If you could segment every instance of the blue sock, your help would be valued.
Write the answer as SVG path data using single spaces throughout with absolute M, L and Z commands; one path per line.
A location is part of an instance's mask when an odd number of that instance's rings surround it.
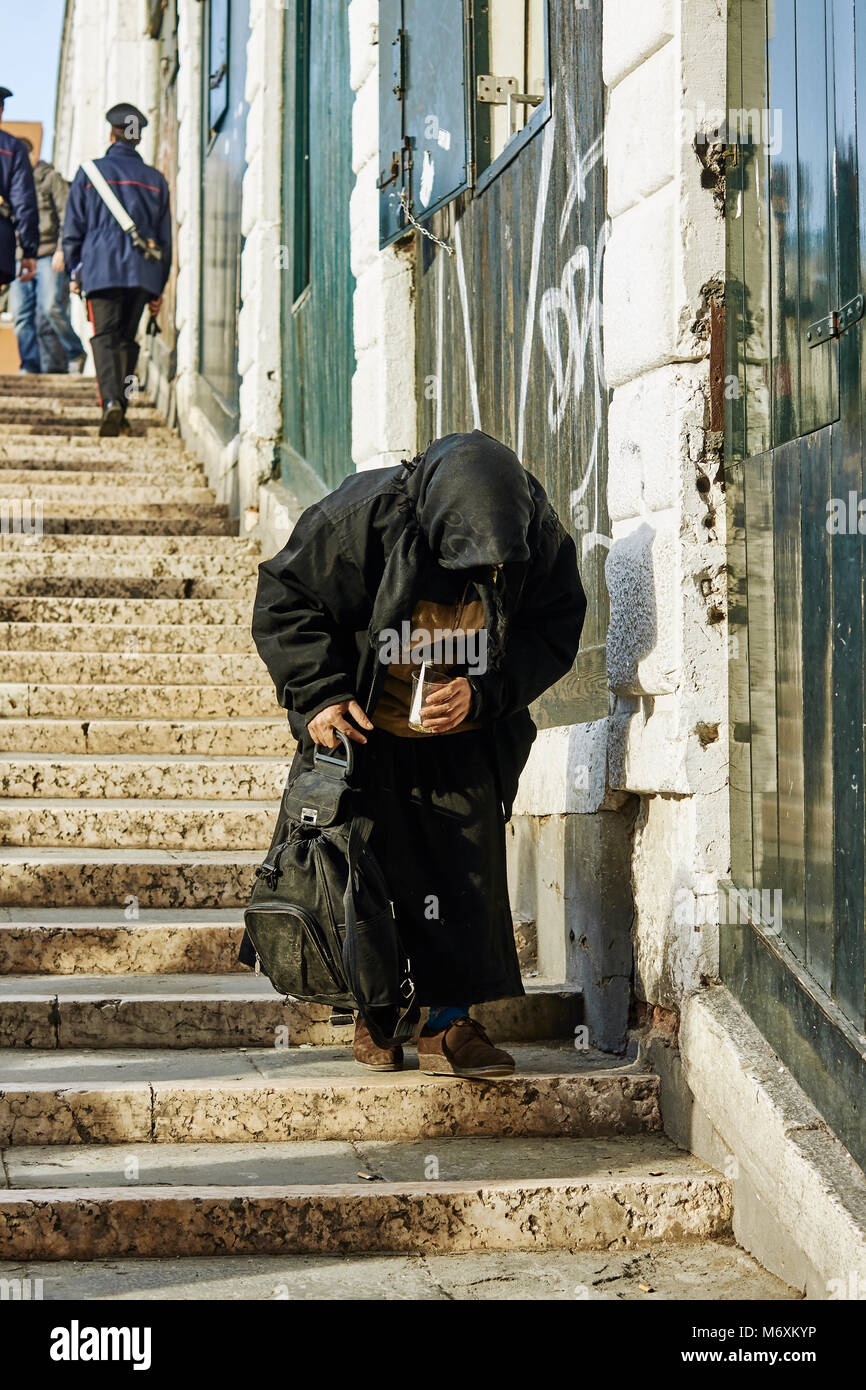
M 457 1019 L 469 1015 L 469 1005 L 456 1005 L 454 1006 L 431 1006 L 426 1027 L 433 1031 L 440 1031 L 449 1026 Z

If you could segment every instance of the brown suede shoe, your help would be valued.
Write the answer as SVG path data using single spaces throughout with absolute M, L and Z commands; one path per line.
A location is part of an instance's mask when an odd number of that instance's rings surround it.
M 440 1032 L 431 1032 L 425 1026 L 418 1039 L 419 1068 L 427 1075 L 445 1074 L 463 1077 L 490 1078 L 501 1078 L 509 1076 L 515 1071 L 515 1061 L 510 1054 L 493 1046 L 481 1024 L 476 1020 L 462 1016 Z
M 373 1040 L 362 1016 L 358 1015 L 356 1019 L 353 1046 L 353 1054 L 355 1061 L 371 1069 L 379 1071 L 394 1071 L 401 1070 L 403 1066 L 403 1049 L 399 1046 L 389 1049 L 379 1047 Z

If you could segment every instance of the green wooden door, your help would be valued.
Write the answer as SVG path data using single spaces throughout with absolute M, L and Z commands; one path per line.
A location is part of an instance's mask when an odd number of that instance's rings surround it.
M 723 895 L 722 975 L 861 1164 L 866 1163 L 866 959 L 864 952 L 866 805 L 864 801 L 864 543 L 857 519 L 863 488 L 861 353 L 866 152 L 858 159 L 858 128 L 866 133 L 866 5 L 855 26 L 855 0 L 736 0 L 729 8 L 729 110 L 741 113 L 727 179 L 728 478 L 732 883 L 742 893 Z
M 351 128 L 352 94 L 349 75 L 347 0 L 291 0 L 286 11 L 284 62 L 284 101 L 282 219 L 283 227 L 279 287 L 281 300 L 283 439 L 280 464 L 284 480 L 305 506 L 337 485 L 353 468 L 351 457 L 351 384 L 354 365 L 352 322 L 354 280 L 350 268 L 349 200 L 353 181 L 351 162 Z

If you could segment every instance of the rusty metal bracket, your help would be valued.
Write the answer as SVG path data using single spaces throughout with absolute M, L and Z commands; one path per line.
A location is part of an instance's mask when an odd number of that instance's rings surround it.
M 812 348 L 839 336 L 863 317 L 866 300 L 861 292 L 837 310 L 831 310 L 829 314 L 809 325 L 806 331 L 807 344 Z

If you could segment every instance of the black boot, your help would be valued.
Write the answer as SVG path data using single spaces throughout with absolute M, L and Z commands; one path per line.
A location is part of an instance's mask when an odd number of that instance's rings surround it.
M 116 437 L 120 432 L 123 413 L 121 404 L 115 400 L 109 400 L 104 403 L 102 413 L 102 419 L 99 431 L 100 437 Z

